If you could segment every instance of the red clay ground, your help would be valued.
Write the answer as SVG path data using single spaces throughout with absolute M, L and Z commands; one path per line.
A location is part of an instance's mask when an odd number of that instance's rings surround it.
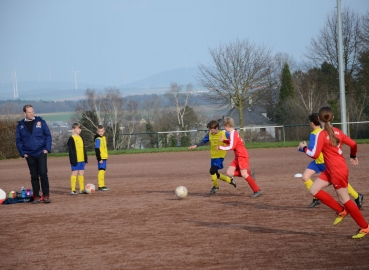
M 361 240 L 354 240 L 350 237 L 359 228 L 349 216 L 337 227 L 332 225 L 336 213 L 322 205 L 312 209 L 307 208 L 311 198 L 301 180 L 293 177 L 295 173 L 303 172 L 310 159 L 295 148 L 249 150 L 251 167 L 256 170 L 257 183 L 265 193 L 260 198 L 250 198 L 251 190 L 243 179 L 237 177 L 237 189 L 221 181 L 218 194 L 210 196 L 209 191 L 212 185 L 208 174 L 209 166 L 209 153 L 205 151 L 192 151 L 177 153 L 138 154 L 109 157 L 106 183 L 111 191 L 73 197 L 69 195 L 70 191 L 69 182 L 70 170 L 68 157 L 56 158 L 50 157 L 48 162 L 52 204 L 35 205 L 24 203 L 9 205 L 0 205 L 0 261 L 1 269 L 145 269 L 369 269 L 369 236 Z M 0 161 L 1 180 L 0 187 L 7 192 L 30 186 L 29 174 L 25 159 Z M 368 182 L 369 166 L 369 145 L 359 145 L 359 166 L 350 170 L 350 183 L 365 196 L 363 214 L 369 221 L 369 186 Z M 97 183 L 96 159 L 92 155 L 86 170 L 86 183 Z M 174 189 L 181 184 L 190 190 L 187 198 L 180 200 L 175 198 Z M 228 165 L 234 154 L 229 153 L 224 164 Z M 333 189 L 329 187 L 328 191 L 333 194 Z

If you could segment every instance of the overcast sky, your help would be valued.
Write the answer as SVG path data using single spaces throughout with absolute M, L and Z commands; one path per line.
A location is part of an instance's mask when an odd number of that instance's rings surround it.
M 78 82 L 94 83 L 109 86 L 116 86 L 142 79 L 160 72 L 177 68 L 196 67 L 200 63 L 210 63 L 209 48 L 214 48 L 234 41 L 238 38 L 265 45 L 271 48 L 274 53 L 281 52 L 290 54 L 299 62 L 312 37 L 316 37 L 325 24 L 326 16 L 334 12 L 338 0 L 109 0 L 0 0 L 0 83 L 11 82 L 11 73 L 16 70 L 18 81 L 53 81 L 74 82 L 74 74 L 71 69 L 78 71 L 77 78 Z M 341 0 L 342 9 L 348 7 L 353 11 L 363 14 L 369 10 L 369 0 Z

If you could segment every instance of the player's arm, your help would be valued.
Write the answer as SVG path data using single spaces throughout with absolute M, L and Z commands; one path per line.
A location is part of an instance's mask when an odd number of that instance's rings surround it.
M 218 149 L 221 150 L 226 150 L 224 151 L 232 150 L 234 147 L 234 141 L 235 143 L 234 137 L 235 131 L 233 131 L 229 133 L 229 139 L 222 140 L 223 143 L 227 144 L 227 146 L 218 146 Z
M 189 149 L 193 149 L 200 146 L 206 145 L 209 141 L 209 133 L 207 133 L 203 139 L 201 141 L 196 144 L 189 147 L 187 148 Z
M 316 138 L 315 134 L 310 133 L 309 140 L 309 144 L 307 145 L 308 149 L 313 149 L 315 144 L 315 136 Z M 298 149 L 298 151 L 305 153 L 303 149 L 304 148 L 299 146 Z
M 230 143 L 230 134 L 229 132 L 225 132 L 225 138 L 222 134 L 219 138 L 219 141 L 227 145 L 231 144 Z
M 96 137 L 95 142 L 95 154 L 98 161 L 101 161 L 101 157 L 100 144 L 100 139 L 97 139 Z
M 310 157 L 314 159 L 317 159 L 319 156 L 321 152 L 324 145 L 324 133 L 320 132 L 315 136 L 314 147 L 311 149 L 309 149 L 306 143 L 307 142 L 301 142 L 299 146 L 301 148 L 302 148 L 305 153 Z
M 348 145 L 350 148 L 350 164 L 355 166 L 358 165 L 358 160 L 356 154 L 357 156 L 357 143 L 352 139 L 344 134 L 343 135 L 341 139 L 341 143 Z

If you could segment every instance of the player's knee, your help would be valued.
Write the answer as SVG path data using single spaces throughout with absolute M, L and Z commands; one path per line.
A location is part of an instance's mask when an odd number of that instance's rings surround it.
M 210 171 L 209 171 L 211 175 L 217 174 L 218 173 L 218 169 L 217 168 L 212 166 L 210 169 Z
M 312 196 L 315 196 L 318 191 L 319 190 L 314 189 L 316 188 L 311 187 L 309 191 Z

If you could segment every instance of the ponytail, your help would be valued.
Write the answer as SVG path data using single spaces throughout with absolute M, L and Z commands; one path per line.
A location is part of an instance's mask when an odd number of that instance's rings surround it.
M 330 124 L 334 117 L 333 112 L 333 110 L 329 107 L 322 107 L 319 111 L 319 120 L 324 123 L 324 128 L 328 133 L 328 135 L 330 139 L 330 145 L 335 147 L 339 145 L 340 141 L 335 135 L 332 127 Z

